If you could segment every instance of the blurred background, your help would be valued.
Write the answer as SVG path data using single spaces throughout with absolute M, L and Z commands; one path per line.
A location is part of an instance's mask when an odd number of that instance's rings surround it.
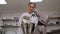
M 27 11 L 28 4 L 27 6 L 27 4 L 31 1 L 29 0 L 4 0 L 7 2 L 5 4 L 1 3 L 3 4 L 0 3 L 0 34 L 22 34 L 20 33 L 22 32 L 18 33 L 19 31 L 18 32 L 19 26 L 18 21 L 21 14 Z M 39 14 L 41 19 L 44 20 L 46 19 L 46 16 L 49 16 L 48 25 L 47 23 L 46 30 L 47 32 L 45 33 L 50 34 L 48 33 L 53 34 L 51 33 L 56 34 L 60 34 L 59 31 L 60 33 L 60 0 L 43 0 L 40 2 L 35 2 L 37 6 L 36 9 L 37 13 Z M 2 0 L 0 0 L 0 1 L 1 1 Z

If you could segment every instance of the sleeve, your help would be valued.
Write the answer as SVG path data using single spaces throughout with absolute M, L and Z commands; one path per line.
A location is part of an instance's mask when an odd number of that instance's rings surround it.
M 19 18 L 19 23 L 18 23 L 19 25 L 20 27 L 22 22 L 23 16 L 22 14 Z
M 33 17 L 32 19 L 31 17 L 31 22 L 36 24 L 34 25 L 37 26 L 38 21 L 38 17 Z
M 35 26 L 37 26 L 38 21 L 38 17 L 35 17 L 34 20 Z

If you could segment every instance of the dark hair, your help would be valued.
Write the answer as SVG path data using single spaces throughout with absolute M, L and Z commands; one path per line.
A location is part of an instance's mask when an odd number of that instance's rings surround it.
M 29 4 L 28 2 L 28 7 L 30 4 L 34 4 L 34 7 L 36 7 L 36 3 L 34 3 L 30 2 Z

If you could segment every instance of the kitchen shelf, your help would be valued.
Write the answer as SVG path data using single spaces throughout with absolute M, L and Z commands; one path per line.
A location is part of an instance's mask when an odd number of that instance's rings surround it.
M 21 27 L 19 26 L 15 26 L 9 25 L 3 26 L 5 25 L 1 26 L 0 27 Z
M 48 19 L 60 19 L 60 17 L 51 17 Z
M 16 22 L 20 20 L 18 19 L 0 19 L 3 21 L 16 21 Z
M 10 21 L 16 21 L 16 22 L 20 20 L 16 19 L 0 19 L 3 21 L 3 25 L 1 26 L 0 27 L 21 27 L 18 25 L 12 25 L 4 24 L 5 21 L 9 21 L 9 23 L 12 23 Z
M 60 15 L 50 15 L 49 18 L 52 19 L 60 19 Z
M 53 24 L 51 25 L 46 25 L 49 26 L 60 26 L 60 24 Z

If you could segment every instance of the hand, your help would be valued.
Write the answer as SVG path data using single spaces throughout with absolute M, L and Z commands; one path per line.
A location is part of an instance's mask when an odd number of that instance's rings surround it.
M 47 25 L 48 22 L 49 16 L 46 16 L 45 22 Z

